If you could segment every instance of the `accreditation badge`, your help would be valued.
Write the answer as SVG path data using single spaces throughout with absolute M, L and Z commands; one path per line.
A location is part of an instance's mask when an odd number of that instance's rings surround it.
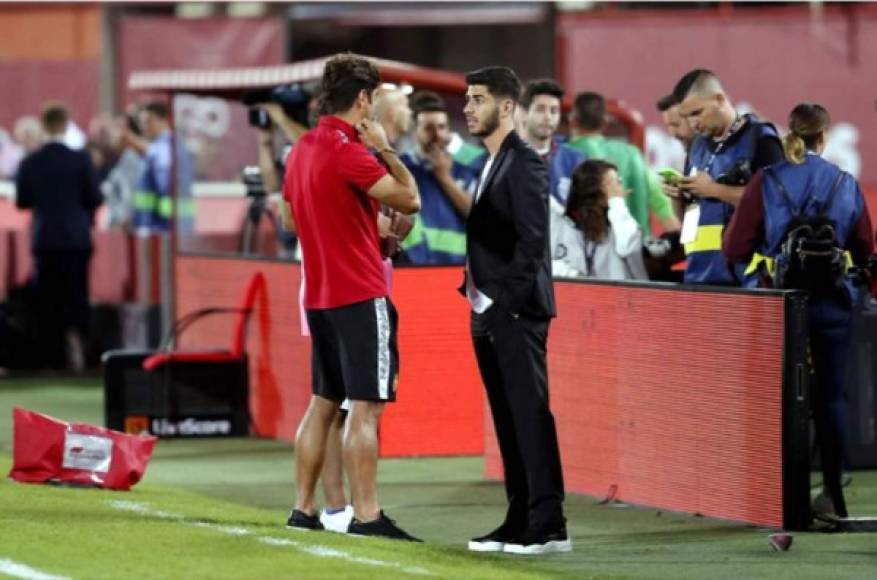
M 680 243 L 684 245 L 690 244 L 696 242 L 701 210 L 699 203 L 693 203 L 687 208 L 684 214 L 682 228 L 680 236 Z

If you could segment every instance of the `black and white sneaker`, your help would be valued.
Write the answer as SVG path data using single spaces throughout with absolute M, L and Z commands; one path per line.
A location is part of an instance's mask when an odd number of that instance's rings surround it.
M 287 528 L 299 530 L 323 530 L 324 527 L 317 514 L 311 516 L 297 509 L 293 509 L 287 521 Z
M 506 543 L 514 538 L 520 531 L 520 529 L 516 530 L 505 521 L 500 527 L 485 535 L 471 539 L 468 543 L 468 548 L 470 551 L 483 552 L 502 552 Z
M 572 551 L 572 544 L 567 534 L 565 524 L 547 533 L 537 530 L 529 529 L 504 545 L 503 553 L 530 555 Z
M 351 521 L 348 528 L 347 533 L 352 535 L 380 537 L 415 542 L 422 542 L 422 540 L 412 536 L 397 526 L 396 527 L 395 521 L 387 517 L 382 510 L 379 516 L 376 520 L 368 522 L 361 522 L 354 517 Z

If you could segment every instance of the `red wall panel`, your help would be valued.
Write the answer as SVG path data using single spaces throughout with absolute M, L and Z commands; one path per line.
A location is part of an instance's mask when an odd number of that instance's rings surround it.
M 87 4 L 71 5 L 50 4 L 46 5 L 6 4 L 0 7 L 0 87 L 4 88 L 0 113 L 0 125 L 12 132 L 15 122 L 24 115 L 39 115 L 43 103 L 48 100 L 61 100 L 69 106 L 72 117 L 83 130 L 97 111 L 100 81 L 100 49 L 102 38 L 100 26 L 101 7 Z
M 552 407 L 556 418 L 568 491 L 603 496 L 612 493 L 623 501 L 773 526 L 783 526 L 782 383 L 784 336 L 784 302 L 779 294 L 695 292 L 691 290 L 558 282 L 556 286 L 559 314 L 549 334 L 549 369 Z M 385 456 L 484 454 L 486 476 L 501 478 L 501 465 L 483 397 L 468 331 L 468 306 L 454 290 L 461 277 L 458 268 L 401 268 L 396 270 L 393 297 L 400 314 L 401 377 L 397 403 L 388 406 L 381 428 L 381 453 Z M 267 292 L 258 299 L 247 342 L 251 363 L 252 406 L 258 434 L 291 440 L 310 396 L 309 340 L 300 336 L 297 300 L 299 279 L 298 265 L 280 262 L 179 256 L 177 260 L 178 313 L 206 306 L 235 305 L 248 277 L 259 270 L 267 277 Z M 227 345 L 231 319 L 213 318 L 196 325 L 185 337 L 184 346 Z
M 395 270 L 392 298 L 400 314 L 399 344 L 401 364 L 400 389 L 396 403 L 387 407 L 381 429 L 381 452 L 387 456 L 426 455 L 481 455 L 484 449 L 483 412 L 483 393 L 469 333 L 469 304 L 456 290 L 462 280 L 462 269 L 457 267 L 439 268 L 399 268 Z
M 783 299 L 775 295 L 725 294 L 592 284 L 556 283 L 559 316 L 549 334 L 549 374 L 552 409 L 556 418 L 567 490 L 602 497 L 612 493 L 623 501 L 782 527 L 782 415 Z M 502 476 L 501 460 L 490 427 L 486 447 L 486 474 L 496 479 Z
M 0 60 L 57 60 L 99 57 L 101 46 L 101 6 L 89 3 L 40 3 L 4 3 L 0 10 Z
M 462 276 L 459 268 L 411 268 L 396 270 L 392 298 L 400 314 L 399 339 L 401 370 L 397 402 L 388 406 L 381 424 L 381 454 L 387 456 L 482 454 L 484 445 L 482 394 L 468 332 L 468 304 L 455 290 Z M 251 405 L 258 435 L 292 440 L 310 397 L 310 341 L 300 335 L 298 292 L 300 281 L 299 266 L 289 263 L 236 259 L 204 258 L 179 256 L 176 263 L 178 316 L 198 308 L 213 306 L 235 305 L 250 276 L 258 270 L 265 274 L 267 293 L 259 298 L 250 326 L 247 347 L 251 363 Z M 227 345 L 230 341 L 231 317 L 207 318 L 187 331 L 182 346 Z
M 298 423 L 303 414 L 310 396 L 310 345 L 308 339 L 301 336 L 297 302 L 300 281 L 298 266 L 285 263 L 250 260 L 178 257 L 176 263 L 176 306 L 178 317 L 199 308 L 237 305 L 249 279 L 255 272 L 262 272 L 266 278 L 265 292 L 258 297 L 250 321 L 247 345 L 250 361 L 251 408 L 258 435 L 293 440 Z M 230 346 L 233 316 L 216 315 L 200 321 L 183 335 L 182 347 Z
M 48 101 L 61 101 L 67 105 L 72 118 L 84 132 L 87 128 L 88 124 L 98 111 L 100 79 L 100 62 L 98 58 L 85 59 L 53 60 L 36 60 L 5 62 L 0 62 L 0 86 L 6 88 L 0 113 L 0 126 L 4 127 L 11 133 L 17 120 L 22 116 L 29 115 L 39 117 L 43 104 Z

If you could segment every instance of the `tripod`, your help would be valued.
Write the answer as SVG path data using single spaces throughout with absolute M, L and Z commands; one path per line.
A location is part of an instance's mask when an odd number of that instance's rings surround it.
M 251 195 L 247 192 L 250 201 L 241 229 L 241 235 L 238 248 L 239 253 L 243 255 L 260 255 L 263 251 L 260 233 L 262 220 L 267 219 L 271 225 L 278 243 L 283 243 L 281 231 L 278 225 L 278 218 L 268 205 L 267 197 L 264 193 L 260 195 Z

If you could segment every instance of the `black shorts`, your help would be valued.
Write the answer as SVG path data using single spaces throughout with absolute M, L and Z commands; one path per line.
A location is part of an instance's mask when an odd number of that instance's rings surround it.
M 340 402 L 344 399 L 394 402 L 398 380 L 399 362 L 397 342 L 398 315 L 389 298 L 376 298 L 338 308 L 306 311 L 312 342 L 313 393 L 327 399 Z

